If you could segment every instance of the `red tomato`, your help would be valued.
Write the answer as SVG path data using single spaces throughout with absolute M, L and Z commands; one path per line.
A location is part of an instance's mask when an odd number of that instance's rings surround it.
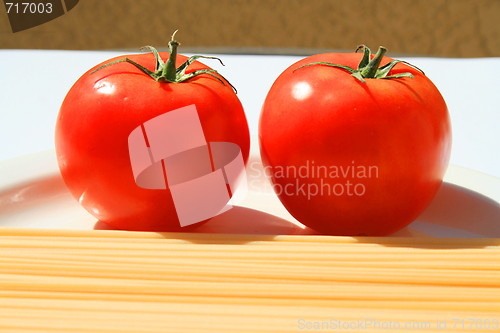
M 180 228 L 179 223 L 169 190 L 155 190 L 140 188 L 135 182 L 132 172 L 127 140 L 130 133 L 146 121 L 169 111 L 195 104 L 207 142 L 230 142 L 238 144 L 246 162 L 249 152 L 249 130 L 242 106 L 231 86 L 216 73 L 211 71 L 178 83 L 156 80 L 129 62 L 116 63 L 95 71 L 99 67 L 125 57 L 154 72 L 156 63 L 155 58 L 151 53 L 118 57 L 97 65 L 82 76 L 69 91 L 62 104 L 56 126 L 56 151 L 62 176 L 68 188 L 83 207 L 100 220 L 121 229 L 134 230 L 189 230 Z M 195 60 L 186 70 L 186 74 L 210 68 Z M 178 54 L 175 63 L 177 67 L 186 61 L 187 57 Z M 162 59 L 168 58 L 169 53 L 159 53 Z
M 371 60 L 369 48 L 365 48 L 365 55 L 355 53 L 347 54 L 337 53 L 319 54 L 298 61 L 283 72 L 273 84 L 264 102 L 259 125 L 261 155 L 266 169 L 272 180 L 273 186 L 283 204 L 294 217 L 304 224 L 320 232 L 335 235 L 387 235 L 408 225 L 426 208 L 439 188 L 449 160 L 451 141 L 450 122 L 446 104 L 437 88 L 419 69 L 383 56 L 385 49 L 381 48 L 375 60 Z M 359 62 L 364 74 L 396 77 L 388 78 L 361 78 L 357 69 Z M 354 69 L 333 67 L 329 64 L 343 65 Z M 380 62 L 391 66 L 378 69 Z

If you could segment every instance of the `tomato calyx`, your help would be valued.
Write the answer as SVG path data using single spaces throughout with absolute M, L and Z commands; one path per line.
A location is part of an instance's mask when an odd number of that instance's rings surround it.
M 371 51 L 366 45 L 359 45 L 355 52 L 363 50 L 364 54 L 356 69 L 347 66 L 325 62 L 315 62 L 301 66 L 294 70 L 295 71 L 305 67 L 316 65 L 323 65 L 342 69 L 350 73 L 350 74 L 361 82 L 366 82 L 365 79 L 394 79 L 406 77 L 412 78 L 414 77 L 412 73 L 407 72 L 390 75 L 389 74 L 396 64 L 403 63 L 415 68 L 425 75 L 423 71 L 417 67 L 405 61 L 399 60 L 393 60 L 381 67 L 380 64 L 387 50 L 384 46 L 380 46 L 377 52 L 373 58 L 371 58 Z
M 195 61 L 201 58 L 218 60 L 224 67 L 222 60 L 216 57 L 212 57 L 200 55 L 194 55 L 190 57 L 182 64 L 176 68 L 177 49 L 180 44 L 175 38 L 176 30 L 171 37 L 171 39 L 168 44 L 170 55 L 166 62 L 164 62 L 156 48 L 152 46 L 146 46 L 141 48 L 141 51 L 150 51 L 154 56 L 156 61 L 155 70 L 152 71 L 138 63 L 128 58 L 120 59 L 104 65 L 89 73 L 92 74 L 106 67 L 123 62 L 127 62 L 133 65 L 152 78 L 156 81 L 160 82 L 181 83 L 200 75 L 205 74 L 212 76 L 224 85 L 227 83 L 231 86 L 234 91 L 237 92 L 236 88 L 223 76 L 216 70 L 210 68 L 200 69 L 186 74 L 186 69 Z

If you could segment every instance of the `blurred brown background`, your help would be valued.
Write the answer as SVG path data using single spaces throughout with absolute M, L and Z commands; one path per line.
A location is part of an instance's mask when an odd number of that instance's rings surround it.
M 176 29 L 180 30 L 177 36 L 183 45 L 183 52 L 193 51 L 247 53 L 284 53 L 307 54 L 325 50 L 352 50 L 359 44 L 363 43 L 375 50 L 380 44 L 386 46 L 392 54 L 456 57 L 481 57 L 500 56 L 500 0 L 286 0 L 80 0 L 79 4 L 64 15 L 37 27 L 15 33 L 11 31 L 6 12 L 2 7 L 0 14 L 0 49 L 127 49 L 136 50 L 143 45 L 166 46 L 172 32 Z

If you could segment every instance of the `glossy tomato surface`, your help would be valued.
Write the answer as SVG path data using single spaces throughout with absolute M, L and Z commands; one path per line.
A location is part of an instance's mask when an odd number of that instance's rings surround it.
M 122 62 L 101 69 L 91 74 L 94 69 L 118 59 L 128 58 L 151 70 L 155 70 L 155 57 L 151 54 L 139 54 L 118 57 L 97 65 L 82 76 L 72 87 L 63 101 L 57 120 L 55 138 L 57 157 L 62 176 L 68 188 L 81 205 L 99 220 L 121 229 L 134 230 L 161 230 L 170 231 L 181 230 L 169 190 L 155 190 L 140 188 L 135 182 L 132 172 L 127 140 L 131 132 L 146 121 L 169 111 L 195 104 L 207 142 L 230 142 L 238 144 L 246 162 L 249 152 L 249 130 L 241 103 L 228 83 L 223 84 L 214 77 L 204 74 L 180 83 L 157 82 L 130 63 Z M 199 62 L 194 62 L 185 72 L 188 73 L 208 67 Z M 177 66 L 186 61 L 186 57 L 177 55 Z M 168 58 L 168 53 L 160 53 L 163 59 Z
M 273 84 L 263 105 L 259 126 L 260 149 L 265 168 L 281 201 L 290 213 L 302 223 L 320 232 L 335 235 L 387 235 L 411 223 L 429 204 L 439 187 L 448 164 L 451 146 L 451 133 L 449 117 L 445 101 L 433 83 L 421 71 L 400 62 L 391 70 L 390 75 L 405 72 L 413 73 L 414 78 L 373 79 L 369 78 L 362 82 L 343 69 L 322 65 L 300 66 L 316 62 L 327 62 L 356 68 L 363 55 L 356 53 L 331 53 L 312 56 L 301 60 L 284 71 Z M 393 59 L 383 57 L 382 65 Z

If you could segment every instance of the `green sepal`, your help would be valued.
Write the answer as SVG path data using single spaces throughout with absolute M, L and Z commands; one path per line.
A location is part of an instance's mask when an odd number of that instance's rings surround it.
M 170 50 L 170 56 L 166 62 L 163 61 L 158 51 L 153 46 L 144 46 L 140 50 L 152 52 L 156 60 L 154 72 L 136 62 L 128 58 L 120 59 L 104 65 L 92 71 L 90 75 L 106 67 L 113 65 L 117 63 L 126 62 L 130 63 L 155 80 L 160 82 L 181 83 L 199 75 L 207 74 L 215 78 L 224 85 L 228 83 L 237 94 L 236 88 L 224 77 L 214 69 L 202 69 L 186 74 L 185 71 L 193 62 L 200 58 L 217 60 L 224 66 L 223 62 L 219 58 L 199 55 L 195 55 L 190 57 L 182 64 L 178 68 L 175 67 L 177 51 L 177 48 L 180 44 L 174 39 L 176 31 L 172 36 L 171 40 L 168 45 Z
M 371 59 L 371 51 L 366 45 L 359 45 L 355 52 L 362 50 L 364 53 L 362 58 L 358 65 L 357 70 L 348 66 L 340 65 L 327 62 L 316 62 L 300 66 L 293 71 L 294 72 L 302 68 L 314 65 L 322 65 L 342 69 L 348 72 L 360 82 L 365 83 L 367 79 L 396 79 L 408 77 L 409 78 L 414 78 L 414 75 L 408 72 L 389 75 L 390 72 L 396 64 L 403 63 L 415 68 L 425 75 L 425 73 L 417 67 L 405 61 L 398 60 L 394 60 L 380 67 L 380 64 L 387 49 L 381 46 L 378 50 L 375 56 Z

